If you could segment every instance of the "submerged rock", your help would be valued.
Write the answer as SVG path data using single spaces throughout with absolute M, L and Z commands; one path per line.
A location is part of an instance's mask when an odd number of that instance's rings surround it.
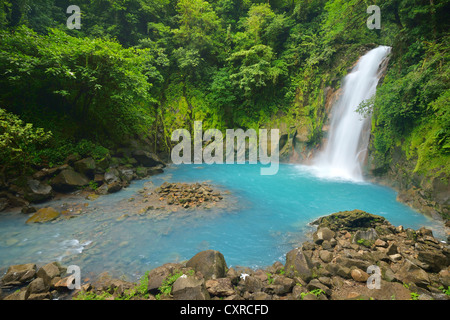
M 60 215 L 60 212 L 59 212 L 54 209 L 50 207 L 48 208 L 43 208 L 39 210 L 29 218 L 26 222 L 27 223 L 43 223 L 57 219 Z

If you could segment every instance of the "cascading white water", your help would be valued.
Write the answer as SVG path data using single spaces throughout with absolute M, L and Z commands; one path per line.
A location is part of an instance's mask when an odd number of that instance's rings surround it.
M 356 111 L 359 105 L 364 101 L 374 96 L 380 76 L 380 65 L 389 53 L 391 48 L 386 46 L 381 46 L 370 51 L 360 59 L 350 74 L 344 78 L 342 88 L 342 95 L 333 107 L 331 117 L 331 122 L 328 139 L 325 149 L 315 159 L 314 164 L 319 176 L 329 178 L 334 178 L 357 181 L 363 181 L 361 163 L 364 159 L 367 150 L 370 131 L 370 126 L 369 119 L 365 119 Z

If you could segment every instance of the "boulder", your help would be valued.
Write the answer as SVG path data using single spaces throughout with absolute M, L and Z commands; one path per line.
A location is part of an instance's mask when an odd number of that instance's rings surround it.
M 379 237 L 376 231 L 372 228 L 368 228 L 367 230 L 357 230 L 352 240 L 352 243 L 359 243 L 357 242 L 361 240 L 364 241 L 375 242 L 378 238 Z
M 104 176 L 104 181 L 108 184 L 116 182 L 120 182 L 120 177 L 119 179 L 120 174 L 118 170 L 115 168 L 109 168 L 106 172 Z
M 44 280 L 46 284 L 50 285 L 53 279 L 60 276 L 63 272 L 64 270 L 60 265 L 58 262 L 52 262 L 45 265 L 38 270 L 36 275 Z
M 311 268 L 313 267 L 311 261 L 303 252 L 301 247 L 292 250 L 286 254 L 285 272 L 287 276 L 292 278 L 296 276 L 300 277 L 303 281 L 309 281 L 312 276 Z
M 60 212 L 59 212 L 54 209 L 50 207 L 48 208 L 43 208 L 39 210 L 30 217 L 26 222 L 27 223 L 43 223 L 51 221 L 56 219 L 60 216 Z
M 36 264 L 29 263 L 29 264 L 12 265 L 8 269 L 6 273 L 2 279 L 2 283 L 5 285 L 14 285 L 23 283 L 28 282 L 35 277 L 36 273 Z
M 123 188 L 122 183 L 118 181 L 110 183 L 107 186 L 107 192 L 110 193 L 115 193 L 119 191 Z
M 35 294 L 48 292 L 50 288 L 50 284 L 45 282 L 43 278 L 39 278 L 39 277 L 35 279 L 29 284 L 27 289 L 29 294 Z
M 282 275 L 275 275 L 273 279 L 273 285 L 278 287 L 276 291 L 276 294 L 281 295 L 291 292 L 295 284 L 294 280 Z
M 319 253 L 320 260 L 321 258 L 323 262 L 328 263 L 332 260 L 334 256 L 333 253 L 327 250 L 320 250 Z
M 134 170 L 130 168 L 124 167 L 119 167 L 118 169 L 120 178 L 124 181 L 131 182 L 134 178 L 135 177 Z
M 450 262 L 450 258 L 437 250 L 428 249 L 428 250 L 419 251 L 418 256 L 418 260 L 425 263 L 430 267 L 430 271 L 437 273 L 449 266 Z
M 175 300 L 209 300 L 210 296 L 208 292 L 205 287 L 204 279 L 199 279 L 193 276 L 187 276 L 185 277 L 179 277 L 174 283 L 172 289 L 172 295 Z
M 399 270 L 395 273 L 395 277 L 404 283 L 414 283 L 419 287 L 426 288 L 430 284 L 430 280 L 428 274 L 421 268 L 408 259 L 405 259 L 402 265 Z
M 153 167 L 159 165 L 163 165 L 164 167 L 164 162 L 155 154 L 147 151 L 141 150 L 134 150 L 132 153 L 132 157 L 140 164 L 146 167 Z
M 371 214 L 361 210 L 354 210 L 352 211 L 344 211 L 332 214 L 318 219 L 311 223 L 314 225 L 319 225 L 319 228 L 323 227 L 327 227 L 334 231 L 344 230 L 355 231 L 363 229 L 364 230 L 368 228 L 374 228 L 381 224 L 387 223 L 384 217 Z
M 326 295 L 331 295 L 331 291 L 327 286 L 323 284 L 317 279 L 312 279 L 308 284 L 306 288 L 307 288 L 308 291 L 319 290 L 320 290 L 324 291 Z
M 326 227 L 322 227 L 324 228 L 319 228 L 313 235 L 313 240 L 315 243 L 320 245 L 321 244 L 325 241 L 330 241 L 335 236 L 335 232 Z
M 186 263 L 186 267 L 192 268 L 196 271 L 201 272 L 205 279 L 205 280 L 221 278 L 225 277 L 226 273 L 227 266 L 223 254 L 218 251 L 212 250 L 207 250 L 198 253 L 193 257 Z
M 67 169 L 60 172 L 56 177 L 51 180 L 51 185 L 56 191 L 65 192 L 70 192 L 76 190 L 77 188 L 85 186 L 89 184 L 89 180 L 83 175 L 71 169 Z
M 43 183 L 38 180 L 32 179 L 31 179 L 27 181 L 27 187 L 24 195 L 25 199 L 33 203 L 37 203 L 45 201 L 49 199 L 53 196 L 52 188 L 50 185 Z
M 158 292 L 158 288 L 161 287 L 162 283 L 166 277 L 170 275 L 175 272 L 175 270 L 180 268 L 181 266 L 179 264 L 171 263 L 167 263 L 150 271 L 148 277 L 149 280 L 148 285 L 148 291 L 153 294 L 155 294 Z
M 263 287 L 263 282 L 259 279 L 257 277 L 251 276 L 250 275 L 245 277 L 245 279 L 241 280 L 240 285 L 242 291 L 252 293 L 258 292 L 262 291 Z
M 29 296 L 29 294 L 27 288 L 23 288 L 21 289 L 16 291 L 9 295 L 4 298 L 4 300 L 27 300 Z
M 91 178 L 93 178 L 95 173 L 96 165 L 96 164 L 95 160 L 91 157 L 87 158 L 85 158 L 81 160 L 75 162 L 74 165 L 75 170 L 80 173 Z
M 207 280 L 205 284 L 206 288 L 210 295 L 222 297 L 225 296 L 230 296 L 234 294 L 235 294 L 235 292 L 233 288 L 232 283 L 230 278 L 219 278 L 217 279 L 213 279 Z
M 356 269 L 351 270 L 351 276 L 353 279 L 354 280 L 358 282 L 367 282 L 369 275 L 365 272 L 358 268 L 354 268 Z

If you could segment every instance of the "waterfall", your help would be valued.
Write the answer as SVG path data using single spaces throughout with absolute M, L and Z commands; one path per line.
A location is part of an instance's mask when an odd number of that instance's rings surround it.
M 352 71 L 344 78 L 342 88 L 342 94 L 336 104 L 332 106 L 330 128 L 327 142 L 324 149 L 314 160 L 314 166 L 318 172 L 319 176 L 327 178 L 333 178 L 356 181 L 362 181 L 363 177 L 361 165 L 366 156 L 370 133 L 370 119 L 366 119 L 356 111 L 359 105 L 363 102 L 371 98 L 375 95 L 378 82 L 381 74 L 380 67 L 392 48 L 385 46 L 381 46 L 370 51 L 362 57 Z

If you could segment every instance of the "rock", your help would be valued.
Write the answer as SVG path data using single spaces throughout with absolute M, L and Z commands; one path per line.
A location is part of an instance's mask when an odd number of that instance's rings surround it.
M 45 265 L 38 270 L 36 275 L 44 280 L 46 284 L 50 285 L 53 279 L 60 276 L 64 269 L 62 268 L 58 262 L 53 262 Z
M 386 242 L 380 239 L 376 239 L 374 244 L 375 244 L 376 247 L 380 247 L 385 248 L 388 246 Z
M 278 290 L 277 290 L 276 294 L 281 295 L 291 292 L 295 284 L 294 280 L 284 276 L 280 275 L 276 275 L 273 279 L 273 285 L 278 286 Z
M 77 188 L 85 186 L 89 184 L 89 180 L 83 175 L 71 169 L 67 169 L 60 172 L 56 177 L 51 180 L 51 185 L 56 191 L 65 192 L 70 192 L 76 190 Z
M 311 268 L 313 267 L 311 261 L 303 252 L 301 247 L 292 250 L 286 254 L 285 272 L 287 276 L 292 278 L 297 276 L 301 278 L 301 279 L 305 281 L 309 281 L 312 277 L 312 273 Z
M 5 297 L 4 300 L 27 300 L 27 299 L 29 295 L 27 288 L 23 288 L 23 289 L 15 291 L 15 292 Z
M 395 274 L 396 278 L 403 282 L 408 284 L 413 283 L 419 287 L 426 288 L 430 283 L 430 279 L 427 273 L 421 268 L 408 259 L 405 259 L 400 269 Z
M 176 269 L 180 269 L 181 265 L 172 263 L 167 263 L 150 271 L 148 277 L 149 280 L 148 285 L 148 291 L 153 294 L 155 294 L 159 291 L 157 290 L 161 285 L 165 278 L 174 273 Z
M 91 178 L 93 178 L 95 174 L 96 165 L 95 160 L 91 157 L 74 162 L 74 166 L 75 170 L 80 173 Z
M 26 222 L 27 223 L 43 223 L 51 221 L 56 219 L 60 216 L 60 212 L 59 212 L 54 209 L 50 207 L 48 208 L 43 208 L 39 210 L 29 218 Z
M 29 264 L 13 265 L 9 267 L 5 275 L 2 279 L 2 283 L 5 285 L 18 284 L 28 282 L 34 278 L 36 274 L 36 264 L 30 263 Z
M 52 299 L 52 294 L 49 292 L 43 292 L 41 293 L 34 293 L 29 295 L 27 299 L 28 300 L 48 300 Z
M 223 297 L 226 296 L 230 296 L 234 294 L 235 294 L 230 278 L 220 278 L 216 279 L 213 279 L 207 280 L 205 284 L 206 288 L 210 295 Z
M 347 279 L 351 278 L 351 269 L 349 268 L 336 263 L 331 263 L 326 265 L 325 269 L 332 274 L 332 275 L 341 277 L 345 279 Z
M 450 261 L 449 257 L 438 251 L 432 250 L 428 249 L 430 250 L 424 251 L 419 251 L 418 256 L 418 260 L 425 263 L 430 266 L 430 271 L 437 273 L 449 266 L 450 262 Z
M 327 250 L 320 250 L 319 253 L 320 260 L 321 258 L 323 262 L 327 263 L 331 262 L 334 256 L 333 253 Z
M 104 176 L 104 180 L 106 183 L 107 184 L 115 183 L 116 182 L 120 182 L 120 177 L 119 179 L 120 174 L 118 170 L 115 168 L 109 168 L 106 172 Z
M 272 300 L 272 296 L 264 292 L 256 292 L 252 294 L 251 299 L 251 300 L 255 300 L 262 301 Z
M 205 287 L 204 280 L 202 279 L 198 279 L 192 276 L 185 277 L 179 277 L 174 283 L 172 289 L 172 295 L 175 300 L 209 300 L 210 296 L 208 292 Z
M 253 276 L 246 276 L 244 281 L 242 279 L 240 283 L 244 291 L 251 293 L 262 291 L 263 286 L 263 282 L 259 279 Z
M 438 275 L 439 276 L 439 280 L 445 288 L 450 286 L 450 268 L 446 268 L 448 269 L 441 270 Z
M 123 167 L 119 167 L 118 169 L 120 178 L 124 181 L 131 182 L 134 178 L 134 170 L 129 168 Z
M 356 268 L 352 270 L 351 271 L 351 276 L 355 281 L 360 282 L 367 282 L 369 275 L 365 272 L 360 269 Z
M 159 158 L 156 154 L 142 150 L 134 150 L 132 153 L 132 157 L 137 160 L 138 163 L 146 167 L 153 167 L 159 165 L 164 165 L 163 161 Z
M 392 254 L 394 255 L 390 255 L 388 256 L 391 261 L 395 263 L 400 261 L 402 259 L 402 255 L 400 254 Z
M 369 228 L 366 230 L 358 230 L 355 234 L 353 238 L 352 243 L 359 243 L 358 241 L 362 240 L 364 241 L 375 242 L 378 238 L 379 237 L 377 232 L 373 228 Z
M 35 279 L 28 285 L 28 293 L 31 294 L 41 293 L 48 292 L 50 288 L 50 284 L 43 280 L 45 279 L 39 277 Z
M 0 212 L 4 210 L 8 207 L 9 203 L 8 199 L 6 198 L 0 198 Z
M 313 241 L 317 244 L 322 244 L 322 242 L 326 241 L 330 241 L 335 236 L 335 232 L 331 231 L 329 228 L 325 227 L 318 229 L 313 235 Z
M 148 174 L 147 168 L 143 167 L 140 167 L 136 168 L 136 175 L 140 178 L 145 178 Z
M 421 228 L 417 230 L 417 233 L 422 236 L 422 237 L 429 236 L 433 237 L 433 233 L 432 230 L 425 228 L 426 227 L 421 227 Z
M 388 247 L 386 253 L 388 256 L 397 254 L 398 252 L 398 248 L 396 244 L 395 243 L 391 243 Z
M 74 284 L 75 280 L 75 276 L 73 275 L 68 276 L 63 278 L 56 277 L 52 280 L 52 284 L 51 287 L 53 287 L 58 290 L 67 290 L 69 289 L 69 285 Z
M 328 287 L 323 284 L 317 279 L 313 279 L 308 283 L 307 287 L 306 287 L 308 291 L 319 290 L 320 290 L 324 291 L 326 295 L 331 295 L 331 291 Z
M 114 182 L 113 182 L 107 185 L 107 192 L 110 193 L 115 193 L 119 191 L 123 188 L 122 183 L 118 181 Z
M 341 230 L 356 231 L 361 229 L 374 228 L 380 224 L 384 224 L 386 220 L 384 217 L 379 216 L 371 214 L 361 210 L 355 210 L 351 211 L 344 211 L 332 214 L 318 219 L 311 224 L 319 225 L 319 229 L 321 227 L 327 227 L 332 230 L 335 231 Z
M 206 250 L 198 253 L 193 257 L 186 263 L 186 267 L 192 268 L 196 271 L 201 272 L 205 279 L 205 280 L 221 278 L 225 277 L 227 266 L 223 254 L 218 251 L 212 250 Z
M 358 268 L 362 270 L 367 270 L 367 269 L 371 264 L 371 263 L 365 260 L 356 259 L 348 258 L 340 256 L 336 259 L 336 263 L 341 266 L 343 267 L 350 268 L 354 267 Z
M 28 187 L 26 190 L 25 195 L 25 199 L 31 202 L 36 203 L 42 202 L 52 198 L 53 195 L 52 188 L 50 185 L 42 183 L 38 180 L 37 180 L 32 179 L 27 181 L 27 185 Z
M 29 214 L 37 212 L 37 209 L 35 207 L 31 206 L 24 206 L 21 211 L 21 212 L 25 214 Z

